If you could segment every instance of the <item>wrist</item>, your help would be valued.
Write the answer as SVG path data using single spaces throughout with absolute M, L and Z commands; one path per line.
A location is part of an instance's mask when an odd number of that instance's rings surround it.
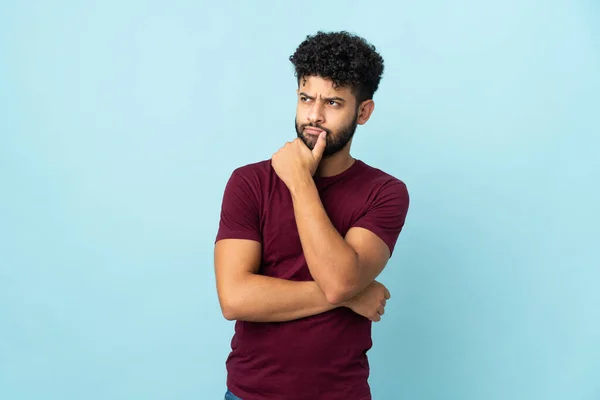
M 293 198 L 300 196 L 308 190 L 315 187 L 314 181 L 310 175 L 306 174 L 296 179 L 290 184 L 288 188 Z

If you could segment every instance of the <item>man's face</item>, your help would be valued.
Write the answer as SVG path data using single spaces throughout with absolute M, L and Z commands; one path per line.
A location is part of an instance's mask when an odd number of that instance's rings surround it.
M 332 81 L 316 76 L 301 78 L 298 91 L 298 101 L 295 124 L 298 137 L 312 150 L 321 131 L 327 131 L 327 142 L 324 157 L 331 156 L 345 147 L 352 138 L 357 127 L 358 109 L 355 98 L 350 88 L 346 87 L 334 88 Z

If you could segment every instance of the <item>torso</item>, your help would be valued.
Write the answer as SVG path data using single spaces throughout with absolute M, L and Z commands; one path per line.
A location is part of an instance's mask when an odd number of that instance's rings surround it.
M 237 322 L 235 335 L 232 341 L 232 351 L 227 361 L 228 375 L 228 384 L 234 393 L 244 399 L 258 390 L 273 394 L 273 398 L 298 399 L 370 399 L 368 382 L 369 368 L 366 352 L 372 347 L 371 321 L 343 307 L 314 316 L 284 323 L 267 323 Z M 286 186 L 277 176 L 268 161 L 247 166 L 244 172 L 259 187 L 260 223 L 263 253 L 260 274 L 273 277 L 297 281 L 312 280 L 302 249 L 296 225 L 291 196 Z M 382 185 L 393 178 L 357 160 L 351 167 L 339 175 L 331 178 L 319 178 L 315 180 L 324 207 L 334 227 L 343 236 L 364 213 Z

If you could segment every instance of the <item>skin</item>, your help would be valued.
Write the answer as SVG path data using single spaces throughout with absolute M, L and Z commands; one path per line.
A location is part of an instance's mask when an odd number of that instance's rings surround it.
M 385 266 L 390 255 L 389 250 L 383 241 L 365 228 L 351 228 L 345 237 L 341 237 L 330 221 L 320 199 L 312 176 L 334 176 L 349 168 L 356 160 L 350 155 L 351 135 L 348 139 L 348 129 L 352 124 L 363 125 L 368 121 L 374 109 L 374 102 L 370 99 L 359 104 L 349 87 L 335 87 L 331 81 L 317 76 L 300 79 L 296 120 L 297 138 L 287 143 L 272 156 L 272 165 L 279 178 L 286 184 L 292 196 L 295 217 L 305 257 L 314 282 L 296 282 L 258 275 L 261 257 L 261 244 L 253 241 L 233 239 L 221 240 L 215 245 L 215 270 L 220 304 L 225 318 L 258 322 L 287 321 L 321 313 L 339 307 L 347 307 L 373 321 L 379 321 L 385 310 L 386 300 L 391 297 L 387 288 L 375 280 Z M 318 127 L 324 130 L 319 134 L 310 127 Z
M 367 100 L 359 104 L 353 94 L 351 89 L 347 87 L 335 88 L 332 81 L 318 77 L 312 76 L 300 80 L 301 85 L 297 91 L 298 100 L 296 114 L 296 129 L 299 137 L 310 150 L 314 149 L 318 137 L 301 129 L 314 126 L 324 129 L 328 134 L 326 150 L 321 160 L 317 164 L 316 176 L 333 176 L 342 172 L 351 166 L 354 160 L 350 153 L 352 141 L 352 136 L 344 138 L 347 142 L 345 146 L 334 154 L 328 154 L 328 148 L 332 143 L 338 141 L 353 122 L 357 125 L 363 125 L 368 121 L 374 110 L 374 100 Z

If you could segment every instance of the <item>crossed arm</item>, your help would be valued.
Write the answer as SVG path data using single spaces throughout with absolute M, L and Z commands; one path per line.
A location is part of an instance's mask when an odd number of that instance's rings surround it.
M 261 258 L 261 243 L 252 240 L 236 239 L 225 239 L 217 242 L 215 248 L 215 269 L 218 295 L 222 313 L 227 320 L 240 320 L 256 322 L 280 322 L 292 320 L 319 314 L 330 310 L 338 306 L 329 303 L 315 281 L 300 282 L 260 275 L 258 274 Z
M 300 282 L 266 276 L 258 274 L 261 258 L 261 243 L 252 240 L 238 239 L 225 239 L 217 242 L 215 246 L 215 269 L 218 295 L 222 313 L 227 320 L 240 320 L 256 322 L 281 322 L 293 320 L 319 314 L 340 307 L 349 305 L 350 298 L 346 301 L 331 302 L 319 285 L 317 281 Z M 374 282 L 370 280 L 365 287 Z
M 259 322 L 271 322 L 288 321 L 322 313 L 337 307 L 346 306 L 370 285 L 385 266 L 391 252 L 383 240 L 369 230 L 361 227 L 352 227 L 344 238 L 336 231 L 324 209 L 314 184 L 307 183 L 304 187 L 291 191 L 298 230 L 305 257 L 314 281 L 299 282 L 265 276 L 258 274 L 261 258 L 261 245 L 258 241 L 247 239 L 225 239 L 217 241 L 214 255 L 218 297 L 224 317 L 230 320 L 241 320 Z
M 292 198 L 296 222 L 305 257 L 311 274 L 323 292 L 329 303 L 339 305 L 351 299 L 371 284 L 384 268 L 390 256 L 390 250 L 384 241 L 367 229 L 356 227 L 351 228 L 344 238 L 338 232 L 332 224 L 321 202 L 315 183 L 312 179 L 307 179 L 291 189 Z

